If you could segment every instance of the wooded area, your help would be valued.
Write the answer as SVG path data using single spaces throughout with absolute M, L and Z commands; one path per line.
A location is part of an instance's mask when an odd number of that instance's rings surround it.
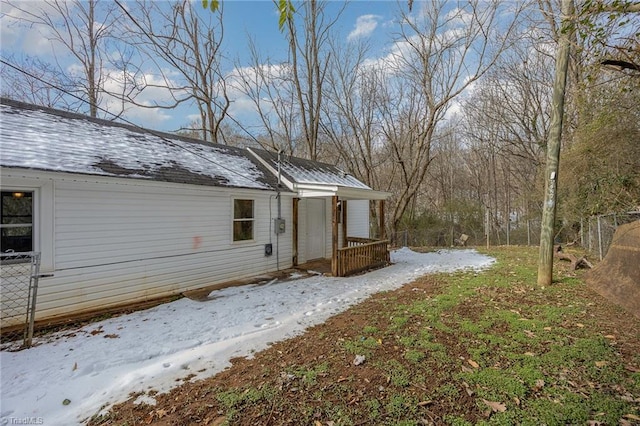
M 544 198 L 544 167 L 551 122 L 552 88 L 558 39 L 569 29 L 561 27 L 558 6 L 554 1 L 505 2 L 472 0 L 452 2 L 398 3 L 399 31 L 389 35 L 387 56 L 372 61 L 366 41 L 338 39 L 336 26 L 341 12 L 321 1 L 293 2 L 295 9 L 282 23 L 282 37 L 288 41 L 288 61 L 276 63 L 262 53 L 258 40 L 246 40 L 252 63 L 227 70 L 224 66 L 224 0 L 214 13 L 188 0 L 167 3 L 47 0 L 34 7 L 21 2 L 3 1 L 3 7 L 17 24 L 46 27 L 51 38 L 78 62 L 74 70 L 27 56 L 2 58 L 2 96 L 112 119 L 126 114 L 129 105 L 171 109 L 182 104 L 194 104 L 198 117 L 179 132 L 213 142 L 278 150 L 289 154 L 334 163 L 377 190 L 389 191 L 387 233 L 392 239 L 404 232 L 433 231 L 433 244 L 451 245 L 463 233 L 470 236 L 469 244 L 480 244 L 487 239 L 493 244 L 510 244 L 512 235 L 530 233 L 531 221 L 540 221 Z M 558 206 L 554 238 L 575 241 L 581 218 L 599 214 L 628 211 L 640 204 L 640 42 L 640 18 L 634 1 L 599 2 L 581 2 L 571 17 L 570 55 L 557 187 Z M 260 125 L 251 127 L 235 118 L 228 109 L 238 94 L 247 97 L 258 114 Z M 160 105 L 141 100 L 158 89 L 171 92 L 172 101 Z M 142 64 L 155 66 L 153 74 L 144 71 Z

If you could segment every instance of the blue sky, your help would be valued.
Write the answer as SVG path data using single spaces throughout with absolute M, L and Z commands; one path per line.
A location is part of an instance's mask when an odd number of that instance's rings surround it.
M 248 37 L 253 37 L 256 41 L 261 55 L 270 58 L 273 63 L 284 61 L 287 56 L 287 46 L 284 35 L 278 28 L 278 14 L 273 0 L 222 0 L 224 24 L 224 50 L 225 62 L 222 71 L 231 73 L 236 65 L 247 66 L 249 58 L 247 43 Z M 371 59 L 381 58 L 393 48 L 393 32 L 398 29 L 394 23 L 401 9 L 406 10 L 408 6 L 406 0 L 394 1 L 353 1 L 346 4 L 340 1 L 329 1 L 327 13 L 332 17 L 339 10 L 344 8 L 335 28 L 338 32 L 338 37 L 345 45 L 356 40 L 367 40 L 372 47 L 370 51 Z M 3 59 L 13 55 L 19 56 L 25 54 L 34 55 L 46 61 L 57 61 L 64 67 L 72 67 L 72 57 L 63 50 L 49 41 L 45 30 L 36 26 L 25 26 L 11 18 L 14 10 L 3 2 L 2 7 L 1 45 Z M 196 108 L 173 110 L 155 110 L 131 108 L 125 117 L 139 125 L 160 130 L 172 131 L 188 123 L 196 112 Z M 248 119 L 246 112 L 239 111 L 241 100 L 233 99 L 237 101 L 231 111 L 240 121 Z M 22 0 L 16 3 L 23 8 L 36 7 L 42 3 Z M 149 91 L 146 96 L 151 100 L 161 99 L 163 94 L 158 91 Z M 204 15 L 213 13 L 202 8 L 200 0 L 194 0 L 194 6 Z M 415 2 L 414 9 L 426 6 L 424 2 Z M 124 0 L 129 7 L 134 7 L 135 3 Z M 52 50 L 56 51 L 55 58 Z
M 235 51 L 241 56 L 246 47 L 247 34 L 257 37 L 262 48 L 274 56 L 280 55 L 285 56 L 287 47 L 284 41 L 284 35 L 278 30 L 278 13 L 272 0 L 224 0 L 225 31 L 229 37 L 225 39 L 230 43 L 231 53 Z M 345 43 L 352 32 L 379 44 L 391 28 L 391 23 L 397 15 L 399 7 L 407 7 L 406 2 L 384 1 L 365 1 L 359 0 L 346 3 L 339 1 L 332 1 L 328 3 L 328 11 L 331 16 L 344 7 L 341 17 L 336 26 Z

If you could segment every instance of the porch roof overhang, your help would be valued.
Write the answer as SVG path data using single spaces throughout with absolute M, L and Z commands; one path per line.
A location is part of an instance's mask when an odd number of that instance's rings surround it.
M 387 192 L 374 190 L 370 189 L 347 187 L 336 185 L 301 183 L 293 183 L 293 191 L 297 193 L 300 198 L 321 197 L 326 197 L 337 196 L 342 199 L 347 200 L 386 200 L 391 194 Z

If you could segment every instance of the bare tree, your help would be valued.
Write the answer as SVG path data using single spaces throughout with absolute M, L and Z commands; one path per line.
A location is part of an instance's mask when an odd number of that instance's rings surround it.
M 462 105 L 464 136 L 469 147 L 475 151 L 475 158 L 481 162 L 472 166 L 485 174 L 484 185 L 484 202 L 498 222 L 505 223 L 511 213 L 507 210 L 517 211 L 519 217 L 540 213 L 533 207 L 538 205 L 537 178 L 543 164 L 550 119 L 549 109 L 551 104 L 551 84 L 554 62 L 545 54 L 540 53 L 536 46 L 537 40 L 520 39 L 500 58 L 496 65 L 484 78 Z
M 199 130 L 202 139 L 214 142 L 222 142 L 221 125 L 226 115 L 230 105 L 226 84 L 221 66 L 222 53 L 221 49 L 224 32 L 222 6 L 217 14 L 209 14 L 206 21 L 194 10 L 191 0 L 181 0 L 172 4 L 150 1 L 139 1 L 136 7 L 129 12 L 121 3 L 116 2 L 131 20 L 130 33 L 135 44 L 155 66 L 159 76 L 157 79 L 146 78 L 138 83 L 141 87 L 142 93 L 146 90 L 160 89 L 169 92 L 172 100 L 167 103 L 139 103 L 134 99 L 130 99 L 134 104 L 143 107 L 172 109 L 183 103 L 195 102 L 200 116 Z
M 252 57 L 251 66 L 242 68 L 238 71 L 240 75 L 236 80 L 240 90 L 251 99 L 260 117 L 268 145 L 273 148 L 282 149 L 296 155 L 316 160 L 321 150 L 319 142 L 321 135 L 322 108 L 326 98 L 327 74 L 332 62 L 329 43 L 333 29 L 343 9 L 331 16 L 327 11 L 327 2 L 312 0 L 302 3 L 296 12 L 283 15 L 284 30 L 289 46 L 287 59 L 283 62 L 274 62 L 268 58 L 260 57 L 254 43 L 250 42 Z
M 0 67 L 0 77 L 2 81 L 1 96 L 10 98 L 42 106 L 64 108 L 68 110 L 74 110 L 78 100 L 66 98 L 64 93 L 56 87 L 65 90 L 73 90 L 71 83 L 66 75 L 62 74 L 59 69 L 48 63 L 43 61 L 36 57 L 26 56 L 19 58 L 12 54 Z
M 53 51 L 55 58 L 55 64 L 25 59 L 33 73 L 31 77 L 24 75 L 27 85 L 35 85 L 34 74 L 46 81 L 61 84 L 60 88 L 76 97 L 75 101 L 64 95 L 47 98 L 55 101 L 57 107 L 64 97 L 65 106 L 78 110 L 84 110 L 82 102 L 77 102 L 77 98 L 83 99 L 89 106 L 88 112 L 93 117 L 98 116 L 99 107 L 104 104 L 105 98 L 113 95 L 107 87 L 123 71 L 108 67 L 112 64 L 114 45 L 114 37 L 119 16 L 114 3 L 97 0 L 79 1 L 46 0 L 41 2 L 4 2 L 20 14 L 17 18 L 24 24 L 40 28 L 43 36 L 50 40 L 55 47 Z M 124 52 L 118 59 L 121 68 L 130 58 Z M 61 59 L 68 54 L 73 58 L 76 63 L 71 66 Z M 45 84 L 38 84 L 38 93 L 46 91 Z M 111 111 L 110 118 L 124 111 L 122 107 L 117 111 Z M 126 83 L 128 79 L 120 78 L 120 83 Z M 130 90 L 119 85 L 121 91 Z M 30 96 L 27 100 L 39 100 Z
M 286 25 L 289 44 L 291 69 L 297 104 L 300 114 L 300 118 L 308 158 L 315 160 L 318 154 L 318 142 L 327 71 L 330 64 L 330 55 L 327 51 L 332 29 L 340 16 L 341 12 L 330 18 L 326 13 L 327 2 L 315 0 L 310 0 L 303 3 L 302 8 L 303 14 L 302 29 L 297 25 L 294 17 L 288 17 Z
M 277 151 L 281 150 L 288 155 L 298 154 L 305 151 L 299 147 L 301 136 L 301 129 L 299 117 L 299 110 L 296 106 L 296 97 L 291 75 L 291 67 L 289 63 L 274 63 L 268 58 L 262 58 L 259 53 L 254 40 L 249 40 L 250 62 L 248 66 L 236 67 L 235 74 L 230 76 L 231 86 L 248 97 L 256 112 L 260 124 L 258 132 L 262 135 L 257 139 L 261 146 L 266 149 Z
M 380 98 L 383 94 L 380 88 L 384 86 L 384 74 L 380 68 L 366 63 L 367 46 L 361 43 L 344 45 L 334 41 L 331 50 L 334 60 L 327 76 L 328 82 L 323 110 L 323 117 L 321 121 L 322 132 L 331 142 L 335 161 L 343 165 L 348 171 L 368 185 L 375 188 L 382 188 L 387 186 L 384 169 L 387 158 L 382 140 L 382 129 L 380 125 L 379 114 Z
M 392 159 L 398 166 L 397 178 L 400 184 L 396 193 L 390 217 L 392 230 L 396 231 L 405 213 L 419 192 L 431 161 L 431 145 L 438 128 L 446 119 L 446 114 L 453 102 L 472 84 L 484 75 L 494 64 L 499 56 L 507 47 L 519 10 L 509 9 L 510 19 L 497 20 L 502 11 L 498 2 L 467 1 L 458 3 L 453 9 L 447 1 L 425 3 L 422 9 L 415 14 L 403 14 L 401 18 L 401 31 L 396 41 L 396 50 L 385 61 L 392 66 L 388 79 L 384 106 L 381 113 L 383 117 L 383 129 Z

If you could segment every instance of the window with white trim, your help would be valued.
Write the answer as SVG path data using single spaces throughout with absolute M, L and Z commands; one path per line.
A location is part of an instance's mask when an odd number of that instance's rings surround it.
M 2 252 L 28 252 L 33 251 L 33 192 L 17 191 L 2 191 L 0 213 L 1 218 L 0 225 L 1 239 L 0 244 Z
M 254 239 L 254 223 L 255 219 L 254 214 L 254 200 L 244 199 L 234 199 L 233 202 L 234 207 L 233 226 L 233 241 L 245 241 Z

